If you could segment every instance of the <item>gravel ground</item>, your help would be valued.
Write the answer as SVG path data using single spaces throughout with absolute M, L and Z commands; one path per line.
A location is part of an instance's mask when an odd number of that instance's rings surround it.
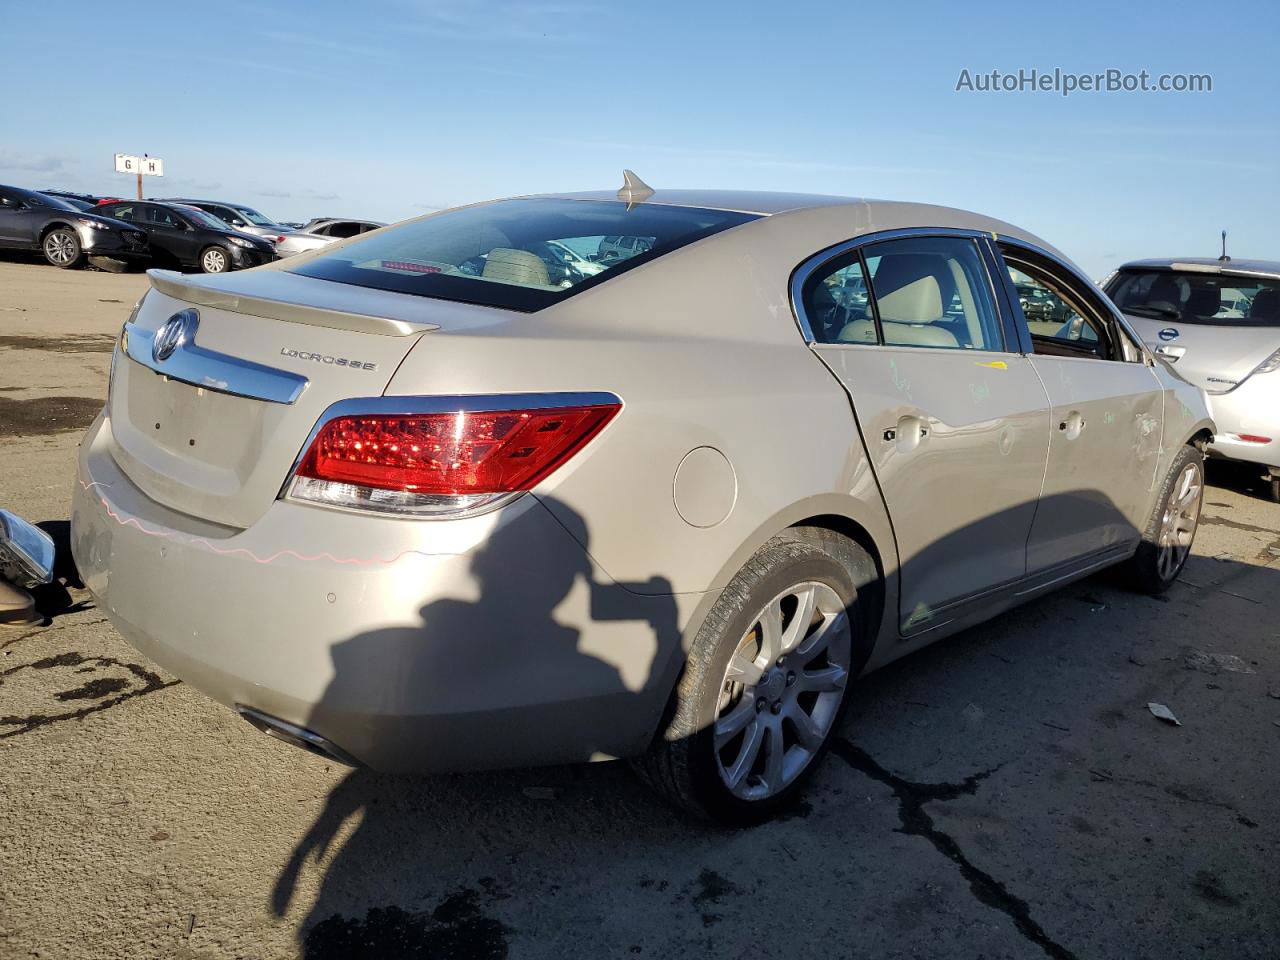
M 41 592 L 50 626 L 0 634 L 0 958 L 673 957 L 839 957 L 1270 958 L 1280 957 L 1280 868 L 1276 762 L 1280 725 L 1280 507 L 1255 498 L 1246 471 L 1211 470 L 1204 523 L 1182 582 L 1159 601 L 1118 590 L 1105 576 L 1083 581 L 860 681 L 847 722 L 805 801 L 784 821 L 751 831 L 718 831 L 688 822 L 649 796 L 621 764 L 412 779 L 352 772 L 275 742 L 149 663 L 124 643 L 73 580 Z M 60 271 L 10 258 L 0 264 L 0 504 L 64 533 L 77 441 L 104 396 L 111 341 L 146 282 L 142 276 Z M 1170 727 L 1149 715 L 1147 701 L 1166 703 L 1184 723 Z

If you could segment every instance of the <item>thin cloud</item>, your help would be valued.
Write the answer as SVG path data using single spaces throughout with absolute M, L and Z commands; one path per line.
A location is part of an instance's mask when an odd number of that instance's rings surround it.
M 315 71 L 300 69 L 270 61 L 260 61 L 230 58 L 193 53 L 182 54 L 182 61 L 196 60 L 214 65 L 265 72 L 279 75 L 301 77 L 309 79 L 325 79 L 325 74 Z M 179 59 L 176 55 L 168 59 Z
M 402 0 L 402 6 L 418 19 L 404 25 L 414 32 L 445 38 L 475 37 L 480 30 L 487 38 L 500 37 L 505 39 L 565 43 L 584 43 L 599 39 L 599 31 L 581 31 L 581 25 L 588 23 L 600 27 L 602 17 L 609 13 L 610 8 L 572 0 L 488 0 L 466 4 L 447 4 L 434 0 Z
M 284 43 L 297 45 L 323 51 L 382 58 L 389 55 L 389 50 L 368 46 L 289 31 L 264 31 L 261 36 Z
M 855 164 L 791 157 L 758 151 L 691 146 L 613 142 L 570 139 L 553 139 L 549 141 L 561 147 L 609 152 L 617 155 L 631 167 L 638 165 L 645 156 L 656 156 L 698 165 L 734 165 L 747 168 L 771 169 L 798 172 L 818 172 L 871 175 L 878 174 L 915 174 L 936 172 L 941 168 L 914 166 L 892 163 L 870 164 Z
M 27 153 L 11 150 L 0 150 L 0 169 L 42 173 L 61 173 L 66 171 L 69 164 L 75 162 L 69 158 L 54 154 L 45 154 Z

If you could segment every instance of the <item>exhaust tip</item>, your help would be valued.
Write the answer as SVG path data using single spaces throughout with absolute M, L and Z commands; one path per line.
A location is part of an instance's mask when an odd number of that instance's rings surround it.
M 358 767 L 362 765 L 332 742 L 316 733 L 305 728 L 289 723 L 250 707 L 238 704 L 235 709 L 247 722 L 260 731 L 279 740 L 314 754 L 350 767 Z

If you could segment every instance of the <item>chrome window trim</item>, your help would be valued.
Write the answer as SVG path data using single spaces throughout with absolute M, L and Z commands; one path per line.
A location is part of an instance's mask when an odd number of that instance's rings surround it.
M 926 227 L 910 227 L 868 233 L 826 248 L 806 259 L 792 273 L 789 292 L 793 316 L 807 345 L 825 347 L 850 345 L 817 341 L 803 306 L 803 288 L 812 274 L 829 261 L 874 243 L 907 238 L 947 237 L 971 239 L 977 241 L 997 236 L 991 232 L 968 228 Z M 985 257 L 979 248 L 978 255 L 986 278 L 1002 341 L 1006 340 L 1007 333 L 1000 297 Z M 1001 348 L 962 352 L 1017 353 L 1016 345 L 1003 342 Z M 860 344 L 866 346 L 887 347 L 891 349 L 921 349 L 910 345 L 880 344 Z M 871 277 L 865 278 L 871 291 Z
M 120 341 L 129 359 L 159 375 L 193 386 L 224 394 L 280 404 L 293 404 L 309 384 L 307 377 L 201 347 L 189 336 L 164 360 L 154 359 L 152 350 L 157 331 L 145 329 L 134 322 L 126 322 Z
M 288 496 L 298 468 L 320 431 L 331 421 L 342 416 L 367 415 L 410 416 L 420 414 L 465 413 L 491 413 L 515 410 L 536 410 L 569 407 L 612 405 L 625 406 L 618 395 L 606 391 L 420 396 L 414 395 L 349 398 L 335 402 L 324 410 L 299 449 L 276 498 L 280 500 L 292 499 Z M 525 492 L 517 492 L 473 511 L 453 513 L 442 516 L 404 516 L 399 518 L 412 521 L 450 520 L 483 514 L 498 509 L 523 496 Z M 306 500 L 291 501 L 307 506 L 319 506 Z M 321 509 L 344 509 L 325 505 Z M 366 515 L 367 511 L 353 511 Z

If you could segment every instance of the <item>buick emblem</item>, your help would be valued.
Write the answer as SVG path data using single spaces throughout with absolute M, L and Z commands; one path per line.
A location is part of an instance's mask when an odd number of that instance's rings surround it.
M 177 349 L 193 339 L 198 321 L 198 313 L 191 308 L 172 315 L 156 332 L 152 346 L 152 356 L 155 361 L 160 362 L 167 360 Z
M 1160 330 L 1157 335 L 1160 339 L 1167 342 L 1177 339 L 1180 335 L 1178 330 L 1175 328 L 1170 327 Z

